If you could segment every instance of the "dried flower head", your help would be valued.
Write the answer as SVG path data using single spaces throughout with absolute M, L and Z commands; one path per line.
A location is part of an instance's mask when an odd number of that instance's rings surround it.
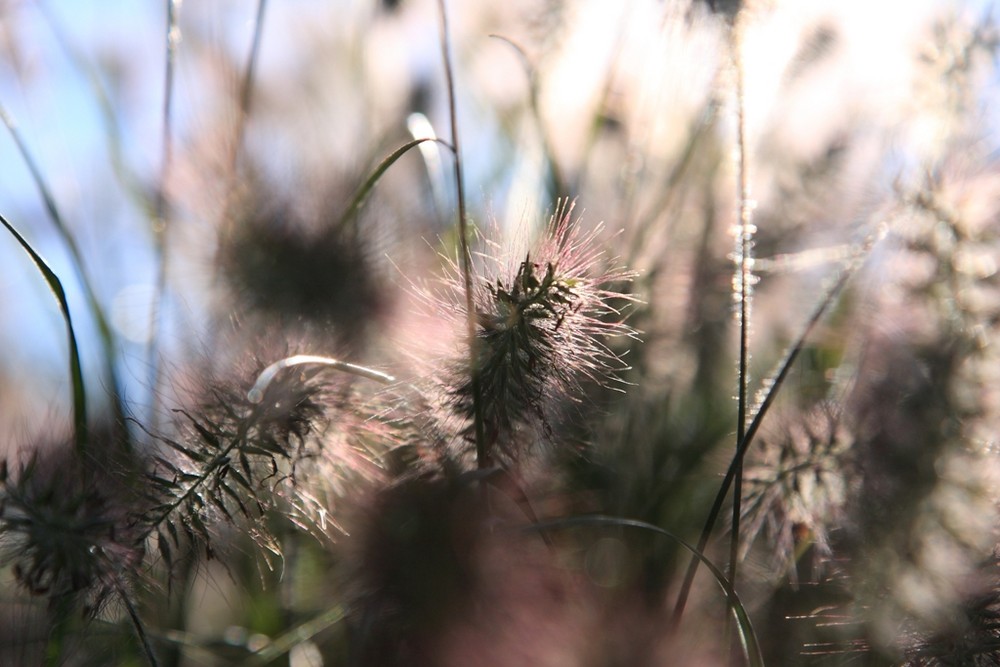
M 371 326 L 384 314 L 388 298 L 381 288 L 368 240 L 355 229 L 346 227 L 332 210 L 304 212 L 278 195 L 270 193 L 266 185 L 254 184 L 254 192 L 237 212 L 237 222 L 221 234 L 217 258 L 222 274 L 238 304 L 251 315 L 256 314 L 262 322 L 279 323 L 288 328 L 314 330 L 326 339 L 333 338 L 342 346 L 363 346 L 371 333 Z
M 296 461 L 307 455 L 305 448 L 308 440 L 324 423 L 324 385 L 311 376 L 295 377 L 289 374 L 268 385 L 255 402 L 246 395 L 250 382 L 214 382 L 199 405 L 189 410 L 177 410 L 181 417 L 175 437 L 157 437 L 165 446 L 146 475 L 150 490 L 146 495 L 150 503 L 140 520 L 148 534 L 157 536 L 157 547 L 168 566 L 174 559 L 174 549 L 187 544 L 203 544 L 208 556 L 213 554 L 211 528 L 214 520 L 220 519 L 228 523 L 243 523 L 262 547 L 272 550 L 273 542 L 259 527 L 259 519 L 275 503 L 274 488 L 289 472 Z
M 96 614 L 110 597 L 122 593 L 143 554 L 142 540 L 129 520 L 126 504 L 112 492 L 106 475 L 100 475 L 80 460 L 71 448 L 35 455 L 16 471 L 10 470 L 6 460 L 0 466 L 0 563 L 11 566 L 15 578 L 31 595 L 47 598 L 50 604 L 68 608 L 81 608 L 88 615 Z

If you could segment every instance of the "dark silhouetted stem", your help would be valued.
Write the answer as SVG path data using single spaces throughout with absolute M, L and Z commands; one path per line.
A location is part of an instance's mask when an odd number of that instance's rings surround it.
M 738 264 L 740 294 L 739 299 L 739 321 L 740 327 L 737 428 L 732 520 L 729 567 L 730 595 L 734 593 L 737 578 L 742 500 L 743 458 L 740 448 L 746 434 L 746 419 L 747 411 L 750 311 L 752 271 L 751 259 L 753 228 L 749 186 L 748 153 L 744 96 L 744 76 L 741 52 L 741 22 L 732 29 L 730 44 L 736 75 L 736 87 L 738 162 L 739 241 Z
M 461 268 L 465 293 L 467 320 L 467 333 L 469 349 L 469 368 L 471 384 L 474 420 L 477 461 L 478 468 L 485 468 L 489 466 L 489 452 L 486 444 L 481 390 L 480 371 L 478 361 L 478 342 L 476 334 L 476 316 L 472 285 L 472 263 L 468 237 L 468 227 L 465 203 L 461 154 L 457 118 L 454 78 L 451 60 L 451 53 L 447 13 L 444 0 L 438 0 L 439 5 L 443 55 L 447 86 L 451 132 L 451 144 L 454 154 L 454 174 L 458 213 L 458 229 L 460 240 Z

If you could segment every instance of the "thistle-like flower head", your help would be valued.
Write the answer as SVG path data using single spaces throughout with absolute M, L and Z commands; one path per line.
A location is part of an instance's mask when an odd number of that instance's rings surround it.
M 96 614 L 109 597 L 128 584 L 130 572 L 142 557 L 142 545 L 132 530 L 125 508 L 108 485 L 109 480 L 82 462 L 68 449 L 47 451 L 43 458 L 36 454 L 17 470 L 10 470 L 6 461 L 0 464 L 0 565 L 10 565 L 16 580 L 30 595 L 47 598 L 52 605 L 67 603 L 80 604 L 87 614 Z
M 548 415 L 563 402 L 579 399 L 584 381 L 605 383 L 626 366 L 605 342 L 611 337 L 636 335 L 625 323 L 621 307 L 634 300 L 631 296 L 615 289 L 630 280 L 634 274 L 614 265 L 599 245 L 601 227 L 585 232 L 572 217 L 572 205 L 563 205 L 558 208 L 538 243 L 514 262 L 503 260 L 504 251 L 485 258 L 493 261 L 484 268 L 474 289 L 476 336 L 474 356 L 482 404 L 482 416 L 489 445 L 503 455 L 515 457 L 520 446 L 516 444 L 515 432 L 525 427 L 549 431 Z M 472 377 L 466 366 L 458 371 L 466 375 L 453 392 L 460 415 L 474 420 Z

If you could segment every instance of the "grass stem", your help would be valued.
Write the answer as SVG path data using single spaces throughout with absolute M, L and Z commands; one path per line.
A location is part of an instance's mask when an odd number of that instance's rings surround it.
M 451 144 L 454 154 L 454 175 L 458 213 L 458 226 L 461 260 L 461 269 L 464 287 L 466 306 L 467 335 L 469 348 L 469 364 L 474 418 L 477 464 L 480 469 L 489 467 L 490 461 L 485 435 L 482 392 L 479 366 L 476 313 L 473 295 L 472 259 L 469 244 L 469 234 L 464 193 L 463 170 L 458 128 L 454 78 L 452 64 L 447 10 L 444 0 L 438 0 L 443 56 L 446 80 L 451 131 Z
M 752 207 L 750 196 L 743 62 L 741 53 L 743 22 L 741 13 L 731 31 L 730 45 L 736 78 L 736 89 L 739 207 L 738 231 L 739 235 L 738 263 L 739 309 L 740 340 L 739 346 L 738 398 L 737 428 L 731 538 L 730 543 L 729 572 L 730 594 L 734 594 L 737 577 L 739 553 L 740 523 L 742 507 L 743 456 L 740 452 L 740 446 L 745 439 L 749 376 L 749 346 L 751 294 L 753 276 L 751 255 L 754 228 L 752 222 Z
M 174 71 L 177 46 L 181 38 L 177 21 L 177 0 L 166 0 L 166 32 L 164 88 L 162 119 L 162 152 L 159 182 L 154 203 L 153 229 L 158 265 L 154 290 L 150 306 L 150 322 L 148 348 L 148 362 L 150 370 L 150 386 L 152 394 L 150 416 L 154 429 L 157 422 L 157 407 L 159 382 L 161 373 L 161 359 L 157 351 L 168 272 L 168 210 L 167 189 L 173 161 L 172 118 Z
M 787 351 L 761 403 L 746 430 L 719 489 L 702 530 L 696 549 L 701 553 L 705 549 L 731 486 L 738 473 L 738 469 L 762 422 L 808 338 L 822 317 L 837 298 L 870 251 L 874 241 L 869 240 L 823 295 L 795 342 Z M 689 566 L 674 609 L 672 623 L 674 630 L 679 626 L 700 561 L 694 558 Z

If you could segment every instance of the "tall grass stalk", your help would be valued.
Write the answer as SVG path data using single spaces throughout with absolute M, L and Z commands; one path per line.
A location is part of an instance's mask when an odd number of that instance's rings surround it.
M 877 239 L 871 238 L 857 251 L 854 258 L 841 270 L 840 274 L 821 297 L 797 338 L 787 350 L 774 375 L 766 384 L 764 397 L 745 431 L 723 480 L 717 492 L 695 548 L 700 553 L 707 547 L 716 523 L 724 506 L 726 498 L 740 473 L 742 462 L 765 418 L 811 334 L 826 313 L 836 302 L 850 279 L 861 266 Z M 675 629 L 679 626 L 700 561 L 693 558 L 687 570 L 673 612 L 672 625 Z
M 259 55 L 263 36 L 267 0 L 258 0 L 252 25 L 252 37 L 248 55 L 239 90 L 239 105 L 230 161 L 231 171 L 234 178 L 237 173 L 247 125 L 250 116 Z
M 442 53 L 445 71 L 449 118 L 451 127 L 451 146 L 453 153 L 453 173 L 457 203 L 460 266 L 465 296 L 467 337 L 469 352 L 469 372 L 471 387 L 477 464 L 481 469 L 490 467 L 490 458 L 486 443 L 483 402 L 479 363 L 476 312 L 473 291 L 472 255 L 469 244 L 469 229 L 466 208 L 461 147 L 459 139 L 457 108 L 446 0 L 438 0 Z
M 745 77 L 742 53 L 745 11 L 737 15 L 730 36 L 730 48 L 736 82 L 735 89 L 735 99 L 737 119 L 738 191 L 738 213 L 736 265 L 736 282 L 739 316 L 739 355 L 738 368 L 736 449 L 729 565 L 730 584 L 734 593 L 737 579 L 740 538 L 740 521 L 742 513 L 743 455 L 739 450 L 746 433 L 747 407 L 748 400 L 752 283 L 754 279 L 752 254 L 754 229 L 752 219 L 747 128 L 745 101 Z
M 147 362 L 150 369 L 149 382 L 152 394 L 150 416 L 152 427 L 157 426 L 162 360 L 159 345 L 169 270 L 169 204 L 167 192 L 170 182 L 174 158 L 173 121 L 174 73 L 177 49 L 181 39 L 178 17 L 179 5 L 178 0 L 166 0 L 165 58 L 161 136 L 161 158 L 158 188 L 156 192 L 152 224 L 155 250 L 158 264 L 151 302 Z

